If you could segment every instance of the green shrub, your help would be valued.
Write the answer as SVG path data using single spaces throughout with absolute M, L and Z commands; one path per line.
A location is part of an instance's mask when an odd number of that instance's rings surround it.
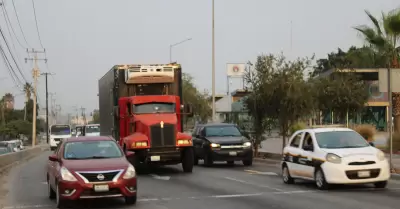
M 374 141 L 374 137 L 377 131 L 376 130 L 375 126 L 368 124 L 363 124 L 361 125 L 356 125 L 354 128 L 353 126 L 353 130 L 357 132 L 362 136 L 369 142 L 373 142 Z
M 395 152 L 400 151 L 400 134 L 398 133 L 394 133 L 392 137 L 393 145 L 393 152 Z M 389 151 L 390 147 L 390 139 L 388 139 L 387 142 L 387 148 Z
M 303 129 L 304 129 L 308 126 L 304 123 L 302 122 L 298 122 L 294 124 L 290 127 L 289 132 L 290 136 L 291 135 L 297 131 Z

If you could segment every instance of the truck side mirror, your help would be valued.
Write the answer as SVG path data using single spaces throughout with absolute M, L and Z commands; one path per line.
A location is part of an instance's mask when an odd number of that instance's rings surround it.
M 193 112 L 192 105 L 190 104 L 184 104 L 186 105 L 181 105 L 181 109 L 182 109 L 184 114 L 188 115 L 189 117 L 193 116 Z

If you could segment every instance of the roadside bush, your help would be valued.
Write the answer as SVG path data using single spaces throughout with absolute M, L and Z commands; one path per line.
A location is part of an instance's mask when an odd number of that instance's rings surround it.
M 392 139 L 393 141 L 393 152 L 397 152 L 400 151 L 400 134 L 398 133 L 393 133 Z M 387 149 L 391 148 L 390 147 L 390 139 L 388 139 L 387 142 Z
M 297 131 L 303 129 L 304 129 L 308 126 L 304 123 L 302 122 L 298 122 L 294 124 L 290 127 L 289 132 L 290 136 L 291 135 Z
M 364 124 L 360 125 L 357 125 L 352 129 L 357 132 L 362 136 L 369 142 L 373 142 L 374 141 L 374 137 L 377 131 L 376 130 L 375 126 L 368 124 Z

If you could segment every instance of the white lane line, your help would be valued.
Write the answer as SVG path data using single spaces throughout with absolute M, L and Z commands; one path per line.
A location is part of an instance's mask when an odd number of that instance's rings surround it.
M 278 188 L 267 186 L 269 185 L 263 185 L 257 184 L 242 180 L 230 177 L 223 177 L 226 179 L 233 181 L 239 182 L 245 184 L 259 187 L 264 188 L 268 188 L 279 192 L 283 192 L 284 190 Z
M 152 198 L 141 198 L 136 201 L 141 202 L 145 202 L 166 201 L 173 201 L 191 199 L 216 199 L 231 198 L 246 197 L 250 197 L 266 195 L 287 195 L 294 194 L 324 192 L 324 193 L 335 192 L 335 190 L 331 191 L 309 190 L 297 190 L 293 191 L 288 191 L 266 192 L 259 193 L 237 194 L 219 195 L 203 196 L 181 197 L 174 197 Z M 19 209 L 40 208 L 51 208 L 55 206 L 56 205 L 17 205 L 13 206 L 6 206 L 1 209 Z M 400 190 L 400 188 L 389 188 L 385 189 L 369 188 L 357 188 L 353 189 L 346 189 L 345 191 L 350 191 L 348 192 L 355 191 L 375 190 L 377 191 L 390 190 Z M 344 190 L 340 190 L 340 191 L 344 191 Z
M 170 180 L 170 176 L 161 176 L 154 174 L 150 174 L 148 175 L 156 179 L 161 180 Z

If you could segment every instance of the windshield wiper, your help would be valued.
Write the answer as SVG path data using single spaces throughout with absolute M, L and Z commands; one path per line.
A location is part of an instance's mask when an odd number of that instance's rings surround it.
M 107 158 L 109 157 L 101 156 L 90 156 L 92 157 L 88 157 L 88 159 L 100 159 Z

